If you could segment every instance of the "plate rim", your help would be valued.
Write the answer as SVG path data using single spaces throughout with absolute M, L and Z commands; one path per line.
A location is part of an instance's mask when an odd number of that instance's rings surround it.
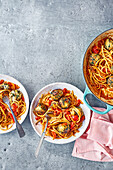
M 6 74 L 0 74 L 0 79 L 1 79 L 1 76 L 4 77 L 3 79 L 7 78 L 6 79 L 9 78 L 9 82 L 11 78 L 11 82 L 15 83 L 13 81 L 13 80 L 16 81 L 18 84 L 20 84 L 21 86 L 24 90 L 26 94 L 26 101 L 28 102 L 26 103 L 27 107 L 26 107 L 26 112 L 24 113 L 25 114 L 25 117 L 23 118 L 24 119 L 19 122 L 21 125 L 25 120 L 28 114 L 28 111 L 29 111 L 29 96 L 28 96 L 27 90 L 25 88 L 22 83 L 15 78 L 9 75 L 6 75 Z M 0 132 L 0 135 L 3 135 L 3 134 L 9 133 L 15 130 L 16 129 L 16 124 L 14 123 L 13 126 L 8 130 L 7 131 Z M 7 80 L 6 80 L 7 81 Z M 23 94 L 24 95 L 24 94 Z M 25 96 L 24 96 L 25 97 Z
M 34 130 L 39 137 L 41 137 L 41 136 L 37 130 L 36 129 L 33 123 L 32 118 L 32 113 L 33 115 L 32 111 L 32 107 L 36 97 L 38 96 L 40 92 L 47 88 L 51 86 L 59 85 L 63 85 L 65 89 L 65 85 L 67 85 L 73 88 L 75 88 L 81 93 L 82 93 L 83 96 L 83 92 L 77 87 L 69 83 L 61 82 L 54 82 L 56 83 L 51 83 L 45 86 L 38 91 L 34 96 L 31 102 L 30 106 L 29 115 L 31 124 Z M 64 139 L 64 142 L 61 143 L 59 138 L 59 142 L 57 143 L 58 142 L 54 142 L 54 140 L 50 140 L 46 138 L 48 137 L 45 137 L 44 140 L 51 143 L 56 144 L 65 144 L 75 141 L 77 138 L 75 140 L 75 137 L 69 141 L 68 142 L 69 137 L 68 139 Z M 86 127 L 83 131 L 83 132 L 78 138 L 84 133 L 88 126 L 90 121 L 91 113 L 90 115 L 90 110 L 85 104 L 84 102 L 85 107 L 89 110 L 88 119 L 88 123 L 87 121 Z

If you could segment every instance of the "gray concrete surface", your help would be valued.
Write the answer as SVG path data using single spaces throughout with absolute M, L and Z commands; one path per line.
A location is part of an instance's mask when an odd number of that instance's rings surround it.
M 113 0 L 92 0 L 94 1 L 86 0 L 0 0 L 0 69 L 0 73 L 12 76 L 21 82 L 25 87 L 29 95 L 30 101 L 39 89 L 48 84 L 54 82 L 67 82 L 79 87 L 83 92 L 85 88 L 85 84 L 82 75 L 82 62 L 85 51 L 90 42 L 99 34 L 104 31 L 113 27 Z M 113 163 L 107 163 L 93 162 L 72 157 L 71 155 L 73 148 L 74 142 L 64 145 L 55 145 L 44 141 L 38 160 L 35 158 L 34 154 L 39 138 L 31 126 L 28 116 L 23 124 L 26 134 L 25 138 L 19 139 L 16 130 L 8 134 L 2 135 L 0 137 L 0 170 L 58 170 L 113 170 Z M 94 99 L 90 102 L 94 103 Z

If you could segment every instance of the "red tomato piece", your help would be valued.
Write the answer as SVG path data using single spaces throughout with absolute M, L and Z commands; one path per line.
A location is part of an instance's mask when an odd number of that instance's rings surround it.
M 81 121 L 85 120 L 85 116 L 84 115 L 81 117 Z
M 63 95 L 67 94 L 65 93 L 70 93 L 70 91 L 65 88 L 63 90 Z
M 5 80 L 0 80 L 0 84 L 2 84 L 4 81 Z
M 85 120 L 85 116 L 83 115 L 80 120 L 77 124 L 79 124 L 84 121 L 82 120 Z
M 78 119 L 78 115 L 74 115 L 73 117 L 72 115 L 72 119 L 75 121 L 79 120 Z
M 70 129 L 73 129 L 75 125 L 74 122 L 71 122 L 70 127 Z
M 82 103 L 80 99 L 77 100 L 77 106 L 76 104 L 77 107 Z
M 19 86 L 15 84 L 15 89 L 19 89 L 20 87 Z
M 11 82 L 7 82 L 7 83 L 11 88 L 12 84 Z
M 24 98 L 24 96 L 22 96 L 22 100 L 25 101 Z
M 64 88 L 63 91 L 64 95 L 66 92 L 66 88 Z
M 68 121 L 72 120 L 71 119 L 71 116 L 68 114 L 65 115 L 65 116 Z
M 49 100 L 49 107 L 51 105 L 52 101 L 53 100 Z
M 48 122 L 47 128 L 51 127 L 50 126 L 50 123 Z
M 70 112 L 68 111 L 66 111 L 66 114 L 70 114 Z
M 16 117 L 18 114 L 18 112 L 16 111 L 14 113 Z
M 10 112 L 10 116 L 12 119 L 14 124 L 14 122 L 15 122 L 12 114 Z
M 52 131 L 53 139 L 57 138 L 56 137 L 56 133 Z
M 66 111 L 65 116 L 65 117 L 69 122 L 71 119 L 71 115 L 69 111 Z
M 35 117 L 36 120 L 39 120 L 41 118 L 39 117 Z
M 94 53 L 98 54 L 99 53 L 98 46 L 93 46 L 92 51 Z
M 49 97 L 46 101 L 49 106 L 51 105 L 52 99 L 50 98 Z
M 14 113 L 16 111 L 18 107 L 17 104 L 13 103 L 11 106 L 11 107 Z
M 7 82 L 7 83 L 13 91 L 14 90 L 17 88 L 15 88 L 15 84 L 10 82 Z

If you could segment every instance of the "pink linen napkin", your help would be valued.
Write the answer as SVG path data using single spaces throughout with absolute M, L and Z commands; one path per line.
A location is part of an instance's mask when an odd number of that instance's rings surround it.
M 110 111 L 110 112 L 104 115 L 100 115 L 96 113 L 91 111 L 91 118 L 90 123 L 87 129 L 83 135 L 75 141 L 75 144 L 73 149 L 72 156 L 77 157 L 94 161 L 105 161 L 103 162 L 109 161 L 113 161 L 113 110 Z M 103 111 L 106 109 L 100 108 L 95 108 L 98 110 Z

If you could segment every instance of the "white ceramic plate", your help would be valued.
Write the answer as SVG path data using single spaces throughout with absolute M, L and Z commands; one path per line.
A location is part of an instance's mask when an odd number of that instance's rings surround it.
M 56 89 L 60 89 L 67 88 L 67 89 L 72 91 L 73 89 L 75 96 L 76 94 L 77 98 L 83 101 L 83 93 L 76 87 L 70 84 L 66 83 L 58 83 L 60 82 L 56 83 L 50 84 L 41 89 L 34 97 L 31 104 L 30 109 L 30 120 L 33 127 L 36 132 L 40 137 L 42 132 L 42 128 L 41 124 L 35 125 L 36 121 L 35 118 L 35 114 L 34 116 L 33 111 L 36 106 L 38 102 L 40 97 L 42 96 L 40 95 L 46 93 L 50 90 Z M 45 140 L 52 143 L 57 144 L 65 144 L 73 141 L 80 137 L 84 132 L 86 129 L 89 123 L 90 117 L 90 109 L 84 104 L 82 104 L 80 105 L 83 110 L 83 111 L 85 115 L 85 119 L 81 128 L 79 128 L 80 133 L 76 133 L 76 137 L 73 136 L 67 139 L 54 139 L 54 140 L 50 137 L 45 137 Z
M 29 98 L 27 93 L 23 85 L 18 81 L 12 77 L 7 75 L 0 74 L 0 79 L 4 79 L 3 80 L 11 82 L 17 84 L 20 88 L 19 89 L 23 94 L 25 100 L 26 106 L 26 112 L 21 116 L 21 120 L 19 121 L 20 125 L 25 119 L 27 115 L 29 107 Z M 10 132 L 16 128 L 16 125 L 15 122 L 11 129 L 10 129 L 6 131 L 2 131 L 0 128 L 0 134 L 2 134 Z

